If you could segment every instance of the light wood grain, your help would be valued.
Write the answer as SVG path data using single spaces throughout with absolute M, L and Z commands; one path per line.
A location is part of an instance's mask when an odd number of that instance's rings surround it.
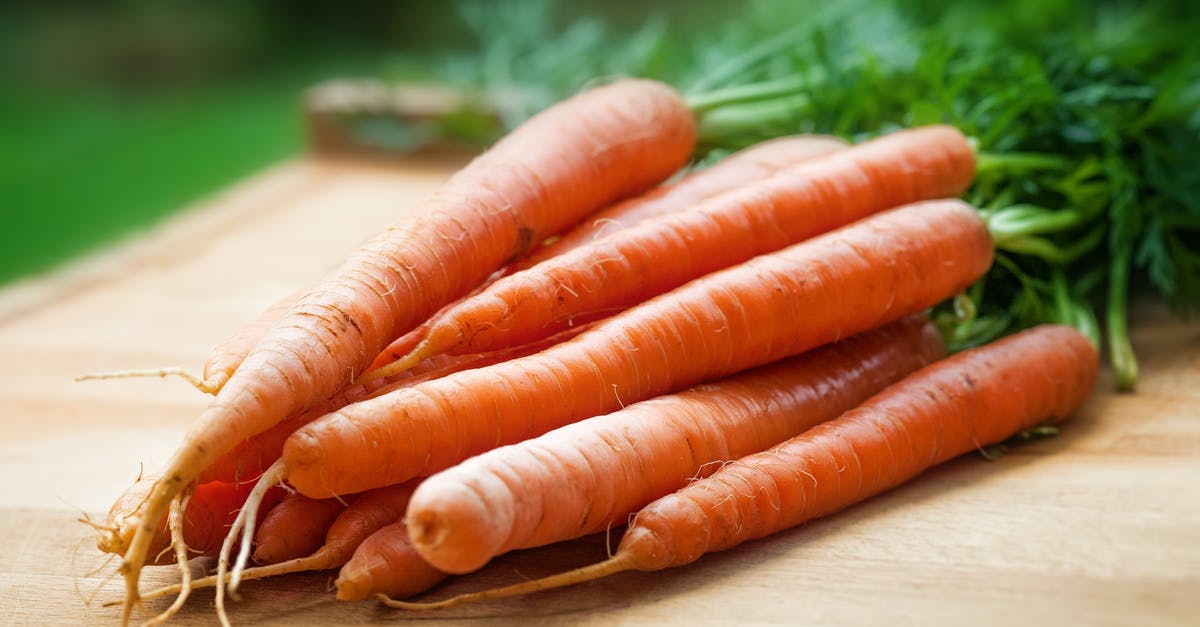
M 1174 322 L 1153 307 L 1136 311 L 1134 342 L 1143 360 L 1143 382 L 1137 395 L 1113 395 L 1109 380 L 1057 438 L 1028 445 L 992 463 L 973 455 L 954 461 L 886 495 L 830 518 L 669 572 L 624 574 L 581 587 L 426 616 L 431 623 L 455 624 L 466 618 L 486 618 L 485 624 L 877 624 L 887 621 L 927 624 L 1194 624 L 1200 613 L 1200 325 Z M 0 292 L 0 538 L 0 624 L 112 624 L 118 612 L 98 604 L 119 598 L 121 588 L 75 518 L 83 511 L 99 517 L 140 468 L 160 465 L 206 399 L 179 380 L 154 380 L 72 383 L 79 372 L 176 364 L 198 368 L 209 348 L 282 294 L 320 278 L 363 238 L 395 219 L 448 174 L 446 167 L 380 168 L 353 163 L 298 161 L 270 169 L 161 227 L 66 270 Z M 239 624 L 354 624 L 391 621 L 398 617 L 372 603 L 338 604 L 326 591 L 331 575 L 320 573 L 249 584 L 231 616 Z M 444 595 L 539 576 L 604 558 L 604 537 L 505 556 L 481 572 L 446 584 L 435 594 Z M 212 624 L 211 594 L 199 593 L 176 623 Z M 158 568 L 146 576 L 146 585 L 174 581 L 174 570 Z M 96 593 L 90 608 L 80 597 Z

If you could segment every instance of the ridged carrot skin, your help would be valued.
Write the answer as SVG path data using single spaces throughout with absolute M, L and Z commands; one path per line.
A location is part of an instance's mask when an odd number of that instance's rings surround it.
M 292 486 L 312 498 L 324 498 L 430 474 L 495 447 L 528 439 L 569 423 L 616 410 L 624 405 L 803 352 L 921 311 L 967 287 L 987 270 L 992 260 L 992 240 L 976 211 L 958 200 L 945 200 L 918 204 L 883 213 L 840 230 L 705 277 L 612 318 L 568 342 L 524 358 L 462 372 L 346 407 L 298 430 L 286 441 L 282 457 Z
M 288 494 L 264 516 L 255 536 L 252 560 L 257 564 L 273 564 L 307 556 L 319 549 L 325 542 L 327 533 L 334 521 L 347 507 L 346 501 L 338 499 L 311 499 L 298 494 Z
M 886 209 L 922 200 L 958 196 L 970 185 L 974 175 L 974 155 L 966 138 L 953 127 L 935 126 L 902 131 L 784 169 L 763 180 L 746 185 L 702 203 L 690 211 L 680 211 L 635 226 L 547 260 L 534 268 L 506 277 L 441 314 L 426 330 L 426 338 L 412 359 L 439 353 L 479 352 L 534 340 L 596 313 L 618 311 L 708 273 L 790 245 Z
M 647 80 L 624 80 L 585 92 L 538 114 L 471 163 L 412 211 L 416 219 L 395 225 L 365 245 L 338 270 L 297 302 L 245 358 L 210 406 L 193 425 L 155 487 L 121 567 L 127 590 L 121 621 L 127 622 L 138 595 L 137 582 L 148 544 L 171 501 L 211 463 L 245 439 L 330 397 L 351 383 L 389 342 L 535 244 L 575 223 L 593 211 L 652 186 L 679 169 L 689 158 L 695 139 L 695 121 L 681 96 L 667 85 Z
M 542 579 L 430 603 L 388 602 L 390 606 L 411 609 L 434 609 L 576 584 L 627 570 L 651 571 L 686 565 L 711 552 L 725 550 L 835 512 L 906 482 L 926 469 L 973 450 L 1002 441 L 1026 429 L 1069 416 L 1083 404 L 1094 385 L 1099 365 L 1095 348 L 1084 335 L 1069 327 L 1050 325 L 1035 328 L 940 361 L 909 376 L 836 419 L 817 426 L 765 452 L 747 456 L 645 507 L 632 521 L 613 556 L 606 561 Z
M 425 480 L 412 498 L 406 516 L 409 534 L 423 559 L 450 573 L 472 572 L 500 553 L 574 538 L 625 523 L 629 515 L 651 502 L 717 470 L 721 463 L 764 450 L 817 424 L 836 417 L 895 381 L 943 356 L 945 347 L 936 328 L 923 316 L 914 316 L 768 366 L 682 392 L 637 403 L 617 412 L 557 429 L 537 438 L 484 453 Z
M 448 575 L 430 565 L 422 559 L 409 540 L 404 522 L 396 522 L 377 531 L 362 542 L 351 558 L 341 569 L 335 582 L 338 600 L 353 601 L 364 599 L 376 593 L 399 598 L 406 598 L 423 592 L 444 580 Z
M 815 135 L 796 135 L 765 141 L 731 155 L 707 169 L 689 175 L 677 182 L 663 185 L 643 195 L 625 200 L 595 214 L 576 226 L 554 242 L 535 249 L 527 256 L 511 263 L 491 277 L 470 295 L 480 292 L 491 282 L 590 243 L 599 238 L 649 219 L 691 209 L 705 200 L 744 185 L 761 180 L 781 170 L 805 161 L 822 157 L 844 149 L 847 143 L 835 137 Z M 422 339 L 429 325 L 446 312 L 444 308 L 417 328 L 394 341 L 369 367 L 369 372 L 383 367 L 409 354 Z
M 1064 419 L 1081 406 L 1094 386 L 1099 364 L 1095 348 L 1085 336 L 1069 326 L 1042 326 L 957 355 L 911 375 L 838 419 L 817 427 L 769 451 L 741 459 L 709 477 L 652 504 L 638 514 L 617 551 L 634 554 L 639 569 L 652 570 L 687 564 L 710 552 L 724 550 L 834 512 L 903 483 L 928 468 L 968 452 L 1001 441 L 1047 421 Z

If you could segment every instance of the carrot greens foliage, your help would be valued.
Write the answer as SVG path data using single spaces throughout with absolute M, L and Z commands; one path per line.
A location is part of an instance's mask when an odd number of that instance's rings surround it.
M 675 16 L 663 14 L 625 32 L 588 16 L 557 17 L 550 2 L 462 3 L 462 15 L 479 38 L 480 52 L 448 58 L 433 66 L 438 78 L 498 95 L 501 125 L 509 126 L 596 78 L 630 74 L 664 79 L 682 88 L 699 120 L 698 167 L 760 140 L 801 132 L 830 133 L 857 140 L 896 129 L 932 123 L 952 123 L 974 140 L 980 157 L 977 182 L 964 196 L 983 213 L 999 252 L 994 269 L 962 296 L 939 307 L 935 315 L 953 349 L 967 348 L 1039 323 L 1060 322 L 1077 327 L 1107 348 L 1120 388 L 1133 388 L 1138 368 L 1129 339 L 1127 313 L 1131 292 L 1155 291 L 1180 315 L 1200 309 L 1200 43 L 1200 16 L 1183 2 L 1106 3 L 1028 0 L 996 4 L 853 0 L 845 2 L 752 2 L 696 28 L 674 29 Z

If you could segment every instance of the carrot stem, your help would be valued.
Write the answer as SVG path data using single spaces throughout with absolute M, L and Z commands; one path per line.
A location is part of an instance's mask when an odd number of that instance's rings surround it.
M 686 100 L 690 109 L 698 116 L 710 110 L 722 107 L 761 101 L 784 96 L 800 95 L 810 85 L 810 81 L 803 79 L 789 78 L 737 86 L 689 97 Z
M 1065 158 L 1057 155 L 1041 153 L 1006 153 L 1002 154 L 986 152 L 977 152 L 976 172 L 980 176 L 1015 171 L 1046 170 L 1065 170 L 1071 166 L 1071 162 Z
M 1109 275 L 1106 326 L 1110 357 L 1118 389 L 1122 391 L 1130 391 L 1135 387 L 1138 376 L 1138 364 L 1129 338 L 1127 318 L 1127 296 L 1130 267 L 1130 255 L 1123 251 L 1111 261 Z

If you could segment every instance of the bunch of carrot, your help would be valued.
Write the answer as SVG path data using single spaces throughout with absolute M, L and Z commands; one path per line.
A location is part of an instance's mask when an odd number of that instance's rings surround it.
M 194 587 L 214 585 L 223 622 L 225 590 L 235 594 L 241 580 L 303 570 L 340 568 L 336 596 L 344 600 L 418 594 L 453 573 L 472 572 L 500 553 L 590 534 L 634 518 L 616 555 L 595 567 L 474 597 L 522 593 L 630 569 L 665 569 L 826 514 L 891 487 L 944 460 L 1070 413 L 1083 402 L 1096 376 L 1096 351 L 1078 331 L 1047 326 L 945 359 L 942 338 L 922 313 L 982 277 L 992 262 L 993 242 L 977 211 L 957 200 L 974 176 L 974 154 L 962 133 L 941 125 L 902 131 L 850 147 L 832 138 L 797 136 L 766 142 L 676 181 L 660 184 L 686 164 L 696 139 L 692 112 L 673 89 L 651 81 L 625 80 L 584 92 L 536 116 L 463 169 L 404 220 L 372 240 L 322 283 L 286 300 L 214 351 L 197 386 L 215 396 L 161 474 L 135 484 L 99 527 L 101 549 L 123 555 L 124 621 L 143 597 L 178 594 L 155 623 L 171 617 Z M 143 595 L 138 585 L 141 568 L 170 550 L 181 566 L 180 585 Z M 196 553 L 218 555 L 217 574 L 194 582 L 183 562 Z

